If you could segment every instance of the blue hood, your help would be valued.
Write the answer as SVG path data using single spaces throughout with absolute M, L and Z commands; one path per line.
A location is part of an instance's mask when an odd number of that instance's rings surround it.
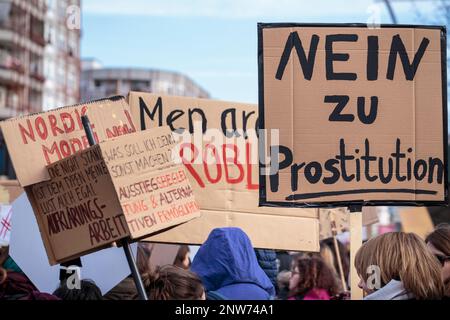
M 199 275 L 207 292 L 210 291 L 216 291 L 221 292 L 230 299 L 240 299 L 242 295 L 250 299 L 261 299 L 275 296 L 275 290 L 271 282 L 259 265 L 251 242 L 247 235 L 240 228 L 217 228 L 212 231 L 205 243 L 201 246 L 192 263 L 191 270 Z

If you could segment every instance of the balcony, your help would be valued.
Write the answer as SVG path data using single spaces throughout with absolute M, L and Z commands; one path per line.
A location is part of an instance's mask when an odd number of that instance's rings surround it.
M 37 44 L 43 47 L 45 47 L 46 43 L 44 36 L 40 34 L 33 34 L 33 32 L 30 36 L 31 41 L 32 41 Z
M 24 69 L 23 63 L 18 59 L 12 56 L 8 51 L 4 50 L 0 50 L 0 68 L 11 70 L 15 71 L 21 74 L 23 74 L 25 70 Z

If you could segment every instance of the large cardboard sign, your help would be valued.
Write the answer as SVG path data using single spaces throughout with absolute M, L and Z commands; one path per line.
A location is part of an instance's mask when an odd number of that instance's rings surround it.
M 348 208 L 325 208 L 319 210 L 320 232 L 320 240 L 324 239 L 329 238 L 333 236 L 333 225 L 334 225 L 337 235 L 350 230 L 350 216 L 351 214 Z M 376 223 L 379 221 L 376 207 L 362 207 L 362 226 L 368 226 Z
M 59 108 L 51 111 L 34 114 L 2 121 L 0 124 L 18 180 L 23 187 L 50 179 L 45 166 L 60 160 L 88 147 L 89 145 L 81 121 L 81 116 L 87 114 L 89 118 L 94 132 L 95 138 L 99 141 L 136 131 L 131 120 L 129 108 L 123 96 L 117 96 L 77 105 Z
M 271 158 L 262 164 L 263 171 L 260 177 L 260 205 L 284 206 L 379 205 L 414 205 L 445 204 L 447 199 L 447 126 L 446 33 L 443 27 L 383 25 L 379 28 L 369 28 L 365 25 L 258 24 L 259 66 L 259 105 L 261 125 L 264 129 L 277 130 L 278 145 L 272 144 L 274 132 L 265 142 L 262 159 Z
M 47 166 L 50 180 L 29 186 L 25 188 L 36 216 L 50 263 L 62 262 L 107 246 L 113 242 L 125 237 L 137 239 L 169 227 L 188 221 L 199 216 L 200 212 L 184 168 L 181 164 L 175 164 L 172 158 L 172 149 L 177 144 L 169 128 L 157 128 L 143 132 L 137 132 L 107 140 Z
M 48 293 L 52 293 L 58 286 L 61 266 L 58 265 L 50 266 L 44 245 L 41 239 L 42 237 L 35 219 L 32 207 L 26 195 L 22 193 L 12 204 L 12 211 L 19 213 L 12 216 L 11 223 L 14 226 L 11 231 L 11 236 L 9 248 L 9 254 L 39 291 Z M 123 249 L 116 247 L 112 247 L 100 251 L 94 252 L 85 256 L 81 257 L 82 268 L 79 269 L 80 279 L 93 279 L 104 295 L 118 283 L 130 274 L 130 268 L 124 256 Z M 136 252 L 137 244 L 131 244 L 133 255 L 136 256 Z M 68 270 L 69 273 L 74 274 L 74 270 Z
M 12 209 L 10 205 L 8 205 L 0 204 L 0 247 L 9 245 L 9 241 L 11 232 L 11 225 Z
M 200 208 L 194 196 L 194 191 L 188 178 L 187 171 L 182 165 L 174 162 L 176 157 L 173 153 L 178 142 L 168 127 L 162 127 L 138 132 L 117 138 L 108 140 L 100 143 L 100 148 L 111 178 L 122 209 L 125 215 L 132 239 L 137 239 L 155 232 L 190 220 L 200 216 Z
M 186 169 L 202 212 L 202 216 L 176 228 L 146 239 L 153 242 L 201 244 L 206 240 L 211 230 L 218 227 L 234 226 L 242 228 L 250 237 L 255 247 L 291 250 L 319 251 L 318 209 L 293 209 L 263 208 L 258 207 L 258 139 L 256 130 L 258 119 L 258 113 L 256 105 L 182 97 L 163 96 L 149 93 L 131 92 L 128 97 L 134 124 L 141 130 L 167 125 L 182 139 L 178 152 Z M 274 232 L 274 226 L 283 232 Z

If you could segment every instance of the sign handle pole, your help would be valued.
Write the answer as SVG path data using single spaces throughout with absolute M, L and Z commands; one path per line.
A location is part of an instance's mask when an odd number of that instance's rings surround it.
M 337 240 L 337 231 L 334 213 L 330 211 L 331 232 L 332 231 L 334 246 L 335 249 L 338 266 L 343 289 L 346 293 L 348 291 L 347 284 L 346 282 L 342 264 L 341 256 Z
M 351 269 L 350 273 L 351 293 L 351 300 L 363 300 L 363 291 L 358 286 L 359 280 L 359 276 L 356 270 L 355 265 L 355 260 L 356 254 L 359 249 L 362 245 L 362 208 L 361 204 L 356 206 L 351 206 L 348 208 L 350 212 L 350 257 Z
M 128 239 L 124 238 L 121 241 L 127 260 L 129 266 L 140 298 L 140 300 L 148 300 L 140 274 L 131 250 L 130 244 Z M 93 134 L 92 128 L 89 121 L 88 117 L 85 115 L 81 117 L 84 130 L 90 146 L 97 144 Z
M 142 280 L 133 255 L 132 254 L 130 244 L 129 245 L 128 239 L 123 239 L 121 242 L 132 274 L 135 284 L 141 301 L 142 300 L 148 300 L 147 294 L 146 294 Z

